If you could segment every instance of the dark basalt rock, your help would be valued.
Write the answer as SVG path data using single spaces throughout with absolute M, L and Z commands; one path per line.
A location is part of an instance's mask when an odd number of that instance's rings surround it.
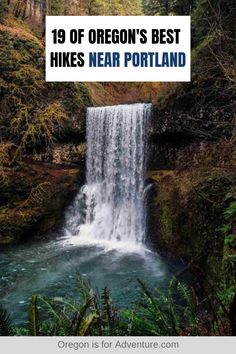
M 150 141 L 149 158 L 148 169 L 172 169 L 178 167 L 176 161 L 181 154 L 193 155 L 199 152 L 203 144 L 208 143 L 213 144 L 220 140 L 223 136 L 225 140 L 231 136 L 234 117 L 234 111 L 232 106 L 223 109 L 217 108 L 206 108 L 191 113 L 178 110 L 159 109 L 154 105 L 152 119 L 149 131 Z

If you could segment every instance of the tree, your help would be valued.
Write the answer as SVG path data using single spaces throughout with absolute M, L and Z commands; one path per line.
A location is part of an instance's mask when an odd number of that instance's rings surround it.
M 22 19 L 24 20 L 26 17 L 27 8 L 28 4 L 28 0 L 23 0 L 22 13 Z
M 171 14 L 180 15 L 189 15 L 195 6 L 197 0 L 144 0 L 143 2 L 144 10 L 147 15 L 167 15 Z
M 47 0 L 41 0 L 41 8 L 42 16 L 41 14 L 42 24 L 42 36 L 45 36 L 45 24 L 46 20 L 47 8 Z
M 146 15 L 167 15 L 169 14 L 170 6 L 170 0 L 144 0 L 143 5 L 144 7 L 144 11 Z
M 189 15 L 194 8 L 196 4 L 196 0 L 172 0 L 171 3 L 171 10 L 174 14 L 179 15 Z
M 6 15 L 8 8 L 8 4 L 7 0 L 2 0 L 0 3 L 0 23 L 3 23 L 5 15 Z
M 235 38 L 236 32 L 236 24 L 235 20 L 236 16 L 236 5 L 235 0 L 198 0 L 196 4 L 196 9 L 193 13 L 192 21 L 193 33 L 193 41 L 194 47 L 204 38 L 211 32 L 215 29 L 221 27 L 224 32 L 231 38 Z

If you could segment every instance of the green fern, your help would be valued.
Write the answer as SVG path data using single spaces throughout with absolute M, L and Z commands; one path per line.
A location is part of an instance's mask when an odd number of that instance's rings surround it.
M 224 215 L 225 220 L 229 221 L 229 220 L 231 221 L 236 219 L 236 201 L 232 202 L 231 202 L 228 208 L 225 210 Z
M 84 323 L 83 323 L 86 316 L 86 314 L 89 309 L 89 308 L 91 305 L 93 298 L 91 298 L 82 306 L 81 310 L 75 313 L 71 322 L 70 329 L 68 335 L 72 335 L 77 336 L 79 332 L 80 333 L 82 325 L 84 325 Z
M 84 317 L 78 332 L 77 335 L 80 336 L 85 336 L 91 333 L 88 332 L 92 329 L 92 328 L 94 324 L 97 320 L 98 316 L 96 312 L 92 312 L 94 313 L 90 313 L 87 317 Z
M 173 335 L 179 335 L 180 331 L 180 318 L 179 318 L 177 306 L 175 305 L 174 296 L 174 292 L 176 288 L 177 281 L 176 278 L 172 278 L 172 279 L 169 285 L 168 292 L 168 299 L 167 297 L 168 303 L 168 308 L 170 324 L 172 329 L 175 334 Z
M 112 306 L 110 294 L 108 289 L 104 288 L 100 296 L 91 288 L 89 282 L 84 282 L 80 288 L 81 296 L 79 301 L 73 301 L 69 299 L 57 298 L 50 299 L 44 296 L 33 295 L 29 309 L 29 330 L 20 331 L 19 329 L 14 329 L 14 335 L 26 335 L 26 333 L 36 336 L 41 335 L 58 336 L 71 335 L 75 336 L 98 335 L 120 335 L 175 336 L 184 334 L 191 335 L 199 335 L 200 331 L 199 319 L 197 310 L 198 306 L 191 290 L 187 285 L 179 283 L 179 281 L 174 277 L 170 282 L 168 290 L 165 292 L 158 289 L 152 293 L 148 288 L 140 279 L 138 281 L 141 287 L 143 296 L 142 300 L 131 309 L 122 310 L 118 310 Z M 1 317 L 1 333 L 11 333 L 11 328 L 9 316 L 1 307 L 0 319 Z M 210 327 L 213 328 L 214 322 Z
M 177 289 L 181 297 L 185 302 L 184 312 L 184 316 L 186 321 L 187 326 L 191 333 L 191 335 L 198 335 L 198 319 L 194 302 L 192 294 L 190 290 L 185 284 L 179 283 L 178 284 Z
M 9 336 L 13 335 L 13 328 L 11 322 L 10 316 L 6 310 L 4 309 L 2 305 L 0 305 L 0 336 Z
M 37 303 L 38 299 L 37 295 L 33 295 L 31 301 L 31 303 L 29 307 L 29 332 L 31 336 L 37 336 L 38 334 L 38 318 Z
M 146 308 L 147 315 L 151 316 L 152 320 L 154 320 L 156 327 L 156 335 L 164 335 L 164 333 L 171 335 L 170 332 L 170 327 L 166 315 L 161 307 L 162 305 L 166 304 L 167 300 L 166 297 L 159 293 L 159 296 L 153 296 L 144 283 L 139 279 L 138 280 L 139 284 L 140 284 L 146 299 L 146 304 L 142 307 Z
M 198 320 L 196 308 L 192 294 L 187 286 L 178 282 L 174 277 L 170 282 L 167 294 L 157 288 L 154 294 L 151 293 L 143 282 L 139 280 L 141 286 L 145 297 L 145 302 L 141 305 L 143 309 L 141 313 L 138 308 L 137 311 L 138 315 L 133 319 L 136 324 L 135 329 L 137 329 L 141 324 L 141 330 L 147 335 L 168 335 L 173 336 L 180 335 L 180 333 L 187 330 L 190 335 L 198 335 Z M 177 291 L 180 295 L 177 304 L 176 299 Z M 184 307 L 180 305 L 184 302 Z M 183 311 L 184 316 L 181 315 Z
M 105 323 L 108 330 L 108 335 L 112 336 L 115 335 L 115 323 L 116 315 L 114 310 L 111 305 L 111 299 L 109 290 L 105 287 L 102 292 L 101 298 L 102 300 L 102 311 L 103 319 Z

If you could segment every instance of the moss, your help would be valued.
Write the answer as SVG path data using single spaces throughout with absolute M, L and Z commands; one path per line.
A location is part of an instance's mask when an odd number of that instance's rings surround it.
M 162 252 L 170 253 L 177 257 L 180 257 L 192 263 L 192 269 L 206 289 L 214 288 L 221 280 L 224 275 L 222 271 L 223 263 L 228 264 L 232 272 L 233 263 L 232 262 L 233 258 L 225 252 L 225 236 L 220 227 L 224 221 L 224 213 L 230 200 L 232 200 L 236 184 L 236 178 L 235 174 L 227 171 L 203 171 L 190 170 L 188 171 L 172 171 L 170 174 L 165 171 L 153 171 L 149 176 L 154 178 L 157 184 L 157 197 L 155 202 L 151 206 L 156 210 L 151 222 L 158 225 L 155 243 Z
M 163 234 L 167 243 L 171 240 L 173 232 L 172 221 L 170 208 L 166 203 L 161 210 L 160 213 L 160 223 L 161 231 Z
M 30 229 L 39 216 L 40 215 L 39 210 L 31 208 L 23 210 L 15 209 L 8 208 L 4 214 L 0 213 L 0 244 L 12 243 L 21 237 L 26 231 Z
M 75 86 L 75 97 L 78 101 L 78 104 L 83 107 L 89 106 L 92 105 L 92 101 L 90 93 L 88 89 L 84 84 L 80 83 L 76 83 Z
M 222 264 L 224 252 L 224 235 L 219 228 L 223 221 L 223 213 L 226 206 L 225 198 L 232 188 L 236 183 L 236 179 L 234 175 L 230 173 L 218 173 L 211 176 L 196 189 L 194 194 L 190 198 L 189 203 L 184 212 L 185 215 L 188 220 L 187 227 L 188 231 L 183 233 L 181 229 L 181 225 L 179 222 L 179 230 L 184 243 L 183 251 L 187 253 L 188 256 L 192 254 L 192 258 L 198 258 L 195 263 L 201 269 L 203 274 L 208 274 L 205 278 L 206 286 L 214 286 L 218 282 L 222 275 Z M 190 252 L 186 252 L 189 248 Z
M 65 207 L 77 191 L 79 187 L 83 177 L 78 169 L 62 169 L 51 166 L 30 165 L 26 166 L 22 165 L 18 170 L 13 172 L 12 169 L 7 169 L 9 183 L 7 189 L 0 189 L 0 198 L 4 203 L 0 209 L 0 244 L 15 242 L 32 237 L 32 234 L 37 235 L 43 234 L 52 230 L 59 222 Z M 17 179 L 19 181 L 15 187 L 14 184 Z
M 12 27 L 5 27 L 3 31 L 0 27 L 0 46 L 1 50 L 0 63 L 1 76 L 0 85 L 0 90 L 1 96 L 0 100 L 1 110 L 0 122 L 4 126 L 5 134 L 5 139 L 13 142 L 18 148 L 14 159 L 19 159 L 23 153 L 32 154 L 36 151 L 52 145 L 53 142 L 61 139 L 64 134 L 69 134 L 73 127 L 73 121 L 75 114 L 78 120 L 83 118 L 82 110 L 87 106 L 91 104 L 91 99 L 89 91 L 85 84 L 81 83 L 45 83 L 44 60 L 44 49 L 39 40 L 29 33 L 24 30 L 22 36 L 20 30 L 16 33 Z

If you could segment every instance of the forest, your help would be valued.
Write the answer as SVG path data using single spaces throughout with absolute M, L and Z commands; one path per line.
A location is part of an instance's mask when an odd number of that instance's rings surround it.
M 0 335 L 32 336 L 74 335 L 203 336 L 236 335 L 236 86 L 236 0 L 1 0 L 0 5 L 0 272 Z M 45 19 L 46 15 L 130 16 L 191 15 L 192 78 L 190 83 L 98 83 L 45 83 Z M 108 230 L 110 214 L 105 204 L 120 192 L 133 206 L 118 212 L 116 228 L 122 230 L 112 245 Z M 137 220 L 145 218 L 145 243 L 138 235 L 140 225 L 135 224 L 133 233 L 128 228 L 126 218 L 133 209 Z M 82 237 L 82 241 L 77 240 L 78 224 L 86 236 L 94 230 L 102 235 L 95 246 Z M 120 175 L 117 166 L 128 162 L 131 177 Z M 119 155 L 102 134 L 102 130 L 119 145 Z M 113 196 L 108 181 L 111 175 L 119 181 Z M 98 223 L 88 222 L 95 214 L 93 202 L 97 197 L 100 210 L 96 210 Z M 132 152 L 123 155 L 130 146 L 136 151 L 138 164 L 129 160 Z M 148 191 L 145 204 L 140 203 L 139 190 Z M 138 143 L 133 134 L 134 130 L 139 138 L 144 130 L 148 137 Z M 92 188 L 102 174 L 104 178 L 102 187 Z M 126 234 L 136 239 L 127 245 L 122 240 Z M 136 117 L 135 129 L 128 123 L 127 116 Z M 112 208 L 114 218 L 118 204 L 116 200 Z M 110 130 L 112 117 L 116 130 Z M 134 251 L 125 253 L 128 247 L 134 247 Z M 99 116 L 103 124 L 96 121 Z M 107 196 L 103 205 L 100 201 Z

